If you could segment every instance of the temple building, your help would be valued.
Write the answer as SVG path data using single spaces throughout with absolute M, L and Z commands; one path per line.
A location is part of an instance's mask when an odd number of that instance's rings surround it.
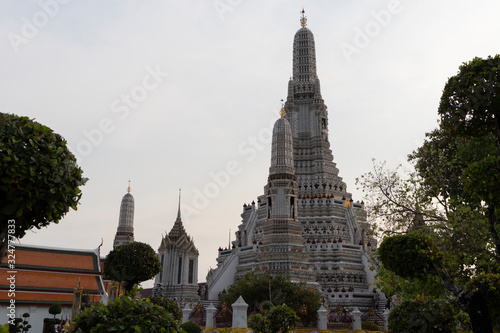
M 1 324 L 5 324 L 9 320 L 15 318 L 22 318 L 22 313 L 30 313 L 29 324 L 33 326 L 30 331 L 37 332 L 42 332 L 44 318 L 54 317 L 48 311 L 51 305 L 57 302 L 62 306 L 62 313 L 56 317 L 63 320 L 73 319 L 85 302 L 89 304 L 107 303 L 106 284 L 102 277 L 102 263 L 100 257 L 100 247 L 93 249 L 72 249 L 41 246 L 15 244 L 15 266 L 8 264 L 6 259 L 0 266 L 0 315 L 2 319 Z M 84 303 L 83 294 L 87 299 Z
M 158 255 L 163 270 L 155 277 L 153 292 L 153 296 L 161 296 L 173 299 L 182 307 L 189 304 L 192 308 L 199 300 L 198 291 L 198 259 L 199 253 L 192 238 L 187 233 L 182 222 L 180 210 L 180 191 L 179 194 L 179 203 L 177 217 L 175 222 L 170 232 L 162 237 L 158 251 Z
M 122 199 L 120 208 L 119 221 L 113 245 L 114 249 L 119 246 L 125 244 L 130 243 L 134 241 L 134 229 L 133 225 L 134 221 L 134 199 L 130 192 L 131 191 L 130 182 L 127 191 L 127 192 Z
M 316 286 L 322 291 L 324 302 L 331 309 L 338 305 L 367 309 L 373 306 L 379 297 L 370 287 L 374 274 L 369 268 L 370 247 L 376 242 L 368 237 L 369 228 L 363 203 L 355 202 L 339 174 L 330 146 L 328 128 L 328 111 L 321 94 L 320 83 L 316 68 L 315 43 L 313 33 L 307 27 L 306 17 L 302 11 L 301 27 L 295 34 L 293 45 L 293 74 L 288 83 L 288 96 L 282 108 L 282 118 L 274 124 L 270 170 L 267 183 L 264 187 L 264 193 L 257 198 L 257 203 L 245 204 L 243 208 L 242 220 L 230 249 L 219 248 L 216 268 L 207 275 L 208 300 L 214 300 L 240 277 L 248 272 L 276 274 L 281 273 L 289 274 L 293 281 L 304 281 Z

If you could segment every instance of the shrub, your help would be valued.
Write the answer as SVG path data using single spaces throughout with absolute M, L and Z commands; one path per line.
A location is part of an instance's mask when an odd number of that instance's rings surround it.
M 379 326 L 374 323 L 367 321 L 362 321 L 361 324 L 363 330 L 374 331 L 379 331 L 382 329 Z
M 248 321 L 248 326 L 256 333 L 268 333 L 269 331 L 269 327 L 270 323 L 269 319 L 267 319 L 265 315 L 258 313 L 259 314 L 255 314 L 251 315 Z
M 85 309 L 75 320 L 75 332 L 80 333 L 95 333 L 113 331 L 125 333 L 148 332 L 155 333 L 159 332 L 164 333 L 173 333 L 177 331 L 179 322 L 174 319 L 173 315 L 169 313 L 162 307 L 152 303 L 149 299 L 143 300 L 136 300 L 126 296 L 122 296 L 106 306 L 102 304 Z
M 201 327 L 197 324 L 191 321 L 187 321 L 180 326 L 180 328 L 188 333 L 201 333 Z
M 173 315 L 175 320 L 179 320 L 179 322 L 182 318 L 182 312 L 180 308 L 177 303 L 173 300 L 169 298 L 163 297 L 149 297 L 150 301 L 154 304 L 161 306 L 169 313 Z
M 284 333 L 288 332 L 294 329 L 300 320 L 299 316 L 295 312 L 295 311 L 284 304 L 272 307 L 266 315 L 270 322 L 269 329 L 271 333 L 275 333 L 279 332 Z

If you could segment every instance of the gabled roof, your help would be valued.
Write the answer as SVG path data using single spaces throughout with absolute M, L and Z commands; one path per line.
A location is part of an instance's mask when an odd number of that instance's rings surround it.
M 7 278 L 15 275 L 15 297 L 16 303 L 43 304 L 50 304 L 57 302 L 64 304 L 71 304 L 73 299 L 73 292 L 79 281 L 84 292 L 90 295 L 92 300 L 98 302 L 105 289 L 101 274 L 101 267 L 99 255 L 99 249 L 89 250 L 57 248 L 27 245 L 15 245 L 15 266 L 9 266 L 6 259 L 0 266 L 0 303 L 8 303 L 12 297 L 9 296 L 10 287 Z
M 180 193 L 179 196 L 179 201 L 178 212 L 176 220 L 170 232 L 164 237 L 163 237 L 160 245 L 159 250 L 160 251 L 168 247 L 174 248 L 182 252 L 194 252 L 198 255 L 198 250 L 197 250 L 191 237 L 187 233 L 183 225 L 181 217 L 180 206 Z

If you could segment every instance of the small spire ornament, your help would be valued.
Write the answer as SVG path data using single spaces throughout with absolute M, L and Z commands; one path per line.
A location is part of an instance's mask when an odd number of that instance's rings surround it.
M 129 182 L 127 190 L 129 194 L 131 192 L 131 188 L 130 181 L 129 179 L 128 184 Z
M 302 9 L 302 15 L 300 19 L 300 22 L 302 27 L 306 27 L 307 25 L 307 17 L 305 15 L 305 11 L 306 10 Z
M 281 99 L 281 108 L 280 112 L 281 118 L 284 118 L 286 114 L 285 108 L 284 106 L 283 99 Z

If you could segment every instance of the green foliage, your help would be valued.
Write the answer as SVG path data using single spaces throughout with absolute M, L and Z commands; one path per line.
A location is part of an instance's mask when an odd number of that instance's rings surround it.
M 197 324 L 191 321 L 187 321 L 180 326 L 180 328 L 188 333 L 201 333 L 201 327 Z
M 122 296 L 106 306 L 102 304 L 85 309 L 74 321 L 75 328 L 75 332 L 82 333 L 95 333 L 115 331 L 116 332 L 129 333 L 149 332 L 153 333 L 157 332 L 172 333 L 178 332 L 179 322 L 161 306 L 152 303 L 149 299 L 143 300 L 132 299 L 127 296 Z
M 161 264 L 154 250 L 147 244 L 139 242 L 133 242 L 118 247 L 110 252 L 104 262 L 104 275 L 108 278 L 114 281 L 123 282 L 125 291 L 129 294 L 133 289 L 134 285 L 152 278 L 161 271 Z
M 270 276 L 269 274 L 258 274 L 248 273 L 229 288 L 226 294 L 221 295 L 221 304 L 224 300 L 228 304 L 233 304 L 237 299 L 241 295 L 245 301 L 249 306 L 249 311 L 259 311 L 261 302 L 269 301 L 269 285 L 271 290 L 271 301 L 275 304 L 285 304 L 297 312 L 300 317 L 301 322 L 305 325 L 315 324 L 317 320 L 317 310 L 321 307 L 320 294 L 318 290 L 309 286 L 305 283 L 297 283 L 291 282 L 289 276 L 283 275 Z
M 175 320 L 181 320 L 182 318 L 182 312 L 178 304 L 173 300 L 169 298 L 163 297 L 151 297 L 149 298 L 151 302 L 152 303 L 161 306 L 169 313 L 173 315 Z
M 28 319 L 30 316 L 30 314 L 28 313 L 23 313 L 23 316 L 22 314 L 23 319 L 20 319 L 20 323 L 21 322 L 17 330 L 19 332 L 24 332 L 22 333 L 28 332 L 31 327 L 31 326 L 29 323 Z
M 292 331 L 300 321 L 300 318 L 293 309 L 289 308 L 286 304 L 274 306 L 264 314 L 255 314 L 249 317 L 248 326 L 258 333 L 277 333 L 279 332 L 284 333 Z
M 0 327 L 0 333 L 9 333 L 9 324 L 7 323 Z
M 55 315 L 54 316 L 54 317 L 62 312 L 62 307 L 60 303 L 55 303 L 51 305 L 48 310 L 49 314 Z
M 260 307 L 260 311 L 264 313 L 270 310 L 274 305 L 272 302 L 268 301 L 265 301 L 261 303 Z
M 76 210 L 81 196 L 80 186 L 84 185 L 87 179 L 82 177 L 82 170 L 77 166 L 75 157 L 68 149 L 66 142 L 59 134 L 54 133 L 51 129 L 32 120 L 27 117 L 21 117 L 11 114 L 0 113 L 0 182 L 0 221 L 15 219 L 15 229 L 8 229 L 15 231 L 11 235 L 18 238 L 22 238 L 28 230 L 34 227 L 39 229 L 48 225 L 52 222 L 58 223 L 70 208 Z M 4 257 L 7 246 L 7 242 L 2 241 L 0 251 L 0 260 Z M 7 223 L 2 223 L 0 233 L 2 240 L 7 234 Z
M 379 331 L 382 329 L 379 326 L 374 323 L 367 321 L 362 321 L 361 324 L 363 330 L 374 331 Z
M 379 289 L 389 297 L 396 296 L 401 301 L 410 300 L 414 300 L 423 296 L 438 298 L 447 296 L 446 290 L 444 289 L 441 281 L 437 275 L 430 274 L 419 278 L 410 278 L 406 279 L 399 276 L 382 265 L 377 272 L 375 280 L 376 286 Z
M 448 302 L 441 300 L 420 299 L 416 301 L 406 301 L 401 304 L 392 310 L 389 319 L 389 330 L 393 332 L 403 333 L 424 332 L 456 332 L 456 321 L 454 317 L 454 312 L 452 307 Z
M 379 257 L 385 267 L 403 278 L 424 277 L 428 274 L 436 274 L 436 266 L 442 266 L 443 254 L 433 246 L 429 238 L 420 234 L 412 233 L 403 235 L 397 235 L 384 238 L 378 250 Z
M 248 320 L 248 326 L 256 333 L 269 333 L 269 330 L 270 322 L 266 315 L 260 314 L 262 313 L 258 313 L 250 316 Z
M 300 321 L 300 318 L 293 309 L 289 308 L 286 304 L 273 306 L 266 315 L 266 317 L 269 321 L 269 329 L 270 333 L 286 333 L 292 331 Z
M 470 61 L 461 65 L 457 74 L 449 79 L 444 88 L 438 111 L 441 117 L 441 127 L 448 129 L 453 136 L 466 137 L 482 137 L 488 134 L 495 134 L 500 145 L 500 130 L 498 121 L 500 114 L 500 55 L 495 56 L 482 59 L 477 57 Z

